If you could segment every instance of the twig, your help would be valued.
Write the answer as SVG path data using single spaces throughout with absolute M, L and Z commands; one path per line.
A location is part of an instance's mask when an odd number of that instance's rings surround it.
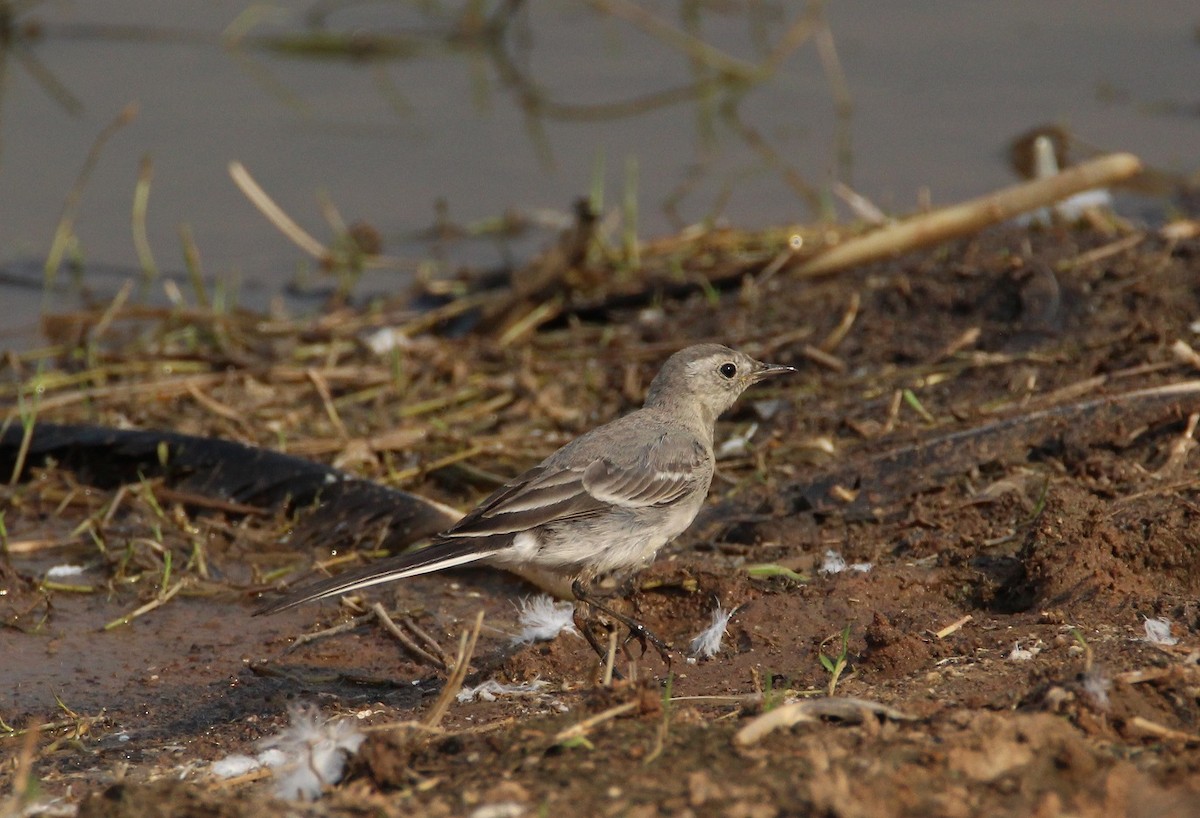
M 1140 716 L 1133 716 L 1127 724 L 1127 728 L 1140 734 L 1152 736 L 1164 740 L 1175 741 L 1191 745 L 1200 744 L 1200 734 L 1191 733 L 1167 727 Z
M 445 657 L 446 653 L 436 639 L 422 628 L 409 616 L 402 616 L 401 623 L 407 629 L 425 643 L 426 647 L 436 656 L 440 657 Z M 447 664 L 445 658 L 442 661 L 444 666 Z
M 350 436 L 334 404 L 328 384 L 319 371 L 314 368 L 308 368 L 306 372 L 307 378 L 311 381 L 321 400 L 326 413 L 336 432 L 344 443 L 349 442 Z
M 607 687 L 611 687 L 614 673 L 615 657 L 617 645 L 617 631 L 615 629 L 609 631 L 608 648 L 606 653 L 603 677 L 602 678 L 602 686 Z
M 200 405 L 214 414 L 231 421 L 240 422 L 245 420 L 243 413 L 207 395 L 193 383 L 189 382 L 185 386 L 187 393 Z
M 983 425 L 904 445 L 868 458 L 858 463 L 843 465 L 814 478 L 799 480 L 791 489 L 819 509 L 830 508 L 830 496 L 835 495 L 837 505 L 871 502 L 874 507 L 881 507 L 898 498 L 920 490 L 947 475 L 957 473 L 974 465 L 982 450 L 990 458 L 1007 447 L 1025 445 L 1059 429 L 1070 427 L 1087 436 L 1090 430 L 1095 430 L 1093 437 L 1117 419 L 1128 428 L 1135 428 L 1167 410 L 1182 414 L 1200 412 L 1200 380 L 1190 380 L 1115 395 L 1103 396 L 1015 415 Z M 837 488 L 855 485 L 864 489 L 843 497 Z M 1057 400 L 1062 390 L 1049 397 Z
M 605 710 L 558 732 L 554 738 L 555 745 L 584 737 L 594 727 L 606 721 L 611 720 L 636 709 L 640 704 L 636 701 L 630 701 Z
M 89 333 L 89 340 L 94 342 L 100 338 L 108 329 L 127 301 L 133 290 L 133 279 L 127 279 L 123 284 L 109 305 L 104 311 Z
M 386 630 L 410 652 L 444 672 L 447 670 L 446 663 L 417 644 L 397 626 L 383 607 L 381 603 L 376 602 L 371 605 L 370 609 Z
M 24 732 L 24 738 L 16 758 L 11 780 L 12 792 L 6 804 L 0 804 L 0 815 L 24 815 L 22 809 L 29 785 L 36 779 L 32 779 L 33 763 L 40 731 L 45 728 L 36 717 Z
M 231 161 L 228 166 L 228 171 L 232 179 L 242 192 L 273 226 L 302 250 L 318 260 L 323 260 L 329 257 L 329 249 L 308 233 L 286 214 L 261 187 L 240 161 Z
M 792 272 L 799 277 L 815 277 L 829 274 L 856 265 L 888 257 L 971 233 L 1093 188 L 1109 186 L 1137 174 L 1142 168 L 1140 160 L 1131 154 L 1119 153 L 1082 163 L 1051 177 L 1015 185 L 976 199 L 912 217 L 867 233 L 834 246 L 798 265 Z
M 934 635 L 939 639 L 943 639 L 956 632 L 973 619 L 972 615 L 969 614 L 964 616 L 947 626 L 935 632 Z
M 1060 269 L 1072 269 L 1093 264 L 1110 257 L 1132 249 L 1145 240 L 1148 234 L 1139 232 L 1117 240 L 1105 245 L 1080 254 L 1073 258 L 1061 263 Z
M 832 354 L 841 343 L 849 332 L 853 325 L 859 312 L 861 301 L 859 291 L 853 291 L 843 315 L 838 324 L 819 345 L 819 349 L 825 353 Z
M 316 632 L 301 634 L 295 637 L 292 643 L 286 648 L 285 653 L 290 653 L 305 644 L 350 631 L 362 624 L 369 616 L 364 615 L 356 617 L 346 622 Z
M 189 577 L 182 577 L 164 593 L 130 613 L 104 624 L 103 630 L 111 630 L 117 627 L 127 625 L 135 619 L 163 605 L 176 595 L 189 580 Z
M 437 727 L 460 690 L 469 668 L 469 663 L 474 651 L 482 627 L 484 613 L 481 609 L 476 617 L 473 629 L 469 633 L 465 630 L 460 638 L 459 650 L 449 677 L 441 693 L 423 722 L 428 727 Z

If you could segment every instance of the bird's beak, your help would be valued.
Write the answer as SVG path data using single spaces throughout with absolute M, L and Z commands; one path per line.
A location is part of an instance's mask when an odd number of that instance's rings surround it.
M 795 368 L 790 366 L 770 364 L 760 362 L 756 362 L 756 367 L 752 374 L 752 378 L 753 382 L 757 382 L 766 378 L 777 375 L 798 372 Z

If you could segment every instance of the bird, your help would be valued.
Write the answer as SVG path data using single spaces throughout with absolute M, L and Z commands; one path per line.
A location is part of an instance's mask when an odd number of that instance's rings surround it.
M 686 347 L 668 357 L 651 383 L 641 408 L 582 434 L 491 494 L 457 523 L 432 538 L 430 545 L 365 565 L 303 587 L 260 608 L 255 614 L 271 614 L 310 602 L 409 577 L 479 562 L 524 576 L 542 578 L 582 602 L 621 621 L 645 645 L 648 638 L 666 659 L 667 645 L 638 623 L 598 602 L 592 589 L 596 580 L 610 574 L 645 567 L 663 546 L 688 528 L 705 502 L 714 472 L 714 435 L 716 419 L 750 386 L 772 376 L 796 371 L 793 367 L 760 362 L 744 353 L 713 342 Z M 594 650 L 604 655 L 590 628 L 583 630 Z

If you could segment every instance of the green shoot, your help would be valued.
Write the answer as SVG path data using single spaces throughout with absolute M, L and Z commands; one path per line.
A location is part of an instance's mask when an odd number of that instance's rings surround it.
M 832 697 L 835 693 L 836 687 L 842 673 L 847 665 L 848 645 L 851 628 L 849 624 L 841 631 L 840 638 L 841 645 L 839 653 L 835 659 L 824 654 L 823 650 L 819 651 L 819 660 L 823 668 L 831 675 L 827 689 L 828 695 Z M 831 637 L 823 642 L 822 646 L 830 641 L 836 637 Z
M 762 708 L 764 713 L 769 711 L 777 707 L 782 697 L 774 688 L 774 675 L 768 672 L 765 676 L 763 688 L 762 703 Z
M 1075 640 L 1080 645 L 1084 652 L 1084 672 L 1087 673 L 1091 672 L 1094 660 L 1094 654 L 1086 639 L 1078 628 L 1072 627 L 1070 632 Z
M 906 388 L 902 392 L 903 401 L 911 407 L 924 421 L 930 424 L 936 423 L 934 416 L 926 409 L 911 389 Z

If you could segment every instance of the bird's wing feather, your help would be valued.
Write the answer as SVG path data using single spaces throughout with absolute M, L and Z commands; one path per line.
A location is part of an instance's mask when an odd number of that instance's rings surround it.
M 701 468 L 708 457 L 705 447 L 691 435 L 667 432 L 648 445 L 631 451 L 568 459 L 559 463 L 551 461 L 538 466 L 496 492 L 475 510 L 443 535 L 449 538 L 485 537 L 519 532 L 543 525 L 591 516 L 611 508 L 642 508 L 673 502 L 691 491 L 701 478 Z
M 573 467 L 554 468 L 543 465 L 532 470 L 498 491 L 442 535 L 448 538 L 490 537 L 501 534 L 513 534 L 553 522 L 579 518 L 600 512 L 606 507 L 604 502 L 589 494 L 583 484 L 583 468 Z
M 689 468 L 653 466 L 638 468 L 624 468 L 602 460 L 594 462 L 585 472 L 583 482 L 588 494 L 597 499 L 620 507 L 635 508 L 652 506 L 673 502 L 690 491 L 695 484 L 697 477 L 694 470 Z

